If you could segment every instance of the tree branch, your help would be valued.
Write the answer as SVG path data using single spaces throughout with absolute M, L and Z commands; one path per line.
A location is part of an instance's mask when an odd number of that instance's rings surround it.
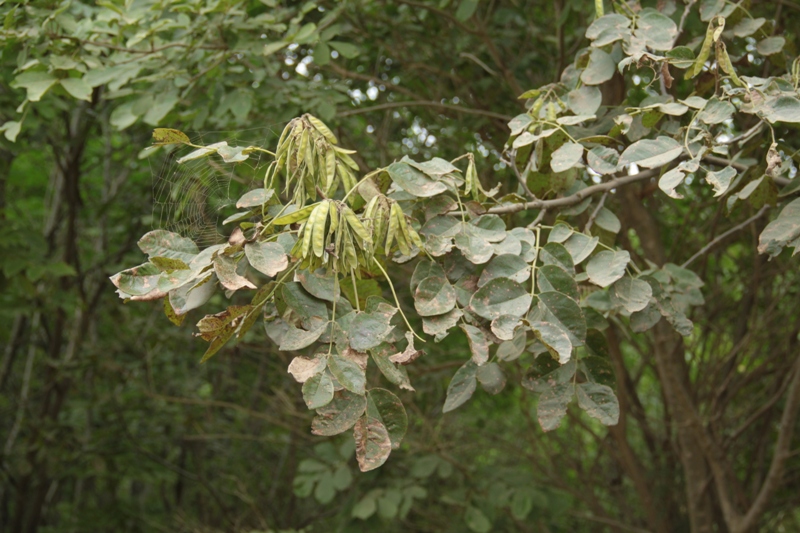
M 344 111 L 337 114 L 340 117 L 344 117 L 368 113 L 381 110 L 408 107 L 433 107 L 468 114 L 479 115 L 501 120 L 506 121 L 510 121 L 512 117 L 498 113 L 478 109 L 474 109 L 432 101 L 403 101 L 401 102 L 391 102 L 363 108 L 356 108 L 348 111 Z
M 780 485 L 785 463 L 790 454 L 790 446 L 800 407 L 800 355 L 795 360 L 793 371 L 794 375 L 789 390 L 784 411 L 779 426 L 778 435 L 772 460 L 769 470 L 759 492 L 751 506 L 743 518 L 737 531 L 741 532 L 748 531 L 755 526 L 758 520 L 765 511 L 771 498 Z
M 728 237 L 731 235 L 748 226 L 753 222 L 760 218 L 768 211 L 769 207 L 765 205 L 753 216 L 716 237 L 697 252 L 681 265 L 682 268 L 686 268 L 697 259 L 705 254 Z

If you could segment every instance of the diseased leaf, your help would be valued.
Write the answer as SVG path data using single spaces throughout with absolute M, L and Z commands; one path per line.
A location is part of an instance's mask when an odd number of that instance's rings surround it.
M 157 256 L 178 259 L 188 263 L 200 252 L 197 245 L 191 240 L 174 233 L 164 230 L 153 230 L 143 236 L 138 243 L 139 248 L 150 257 Z
M 565 294 L 576 301 L 580 301 L 580 296 L 577 284 L 573 276 L 558 265 L 548 264 L 540 267 L 537 271 L 537 283 L 539 292 L 556 291 Z
M 493 362 L 489 363 L 479 367 L 477 371 L 477 379 L 484 390 L 490 394 L 495 395 L 502 391 L 506 384 L 506 378 L 498 364 Z
M 616 65 L 611 55 L 600 49 L 594 48 L 591 52 L 588 65 L 581 74 L 580 78 L 583 83 L 590 86 L 602 84 L 612 78 L 616 69 Z
M 571 91 L 567 94 L 567 104 L 572 111 L 577 115 L 594 115 L 599 108 L 602 102 L 602 95 L 599 88 L 586 85 Z
M 504 254 L 497 256 L 490 261 L 485 268 L 478 281 L 478 287 L 482 287 L 491 280 L 499 278 L 507 278 L 519 283 L 525 282 L 530 276 L 530 265 L 522 259 L 519 255 Z
M 288 368 L 288 372 L 292 375 L 297 382 L 304 383 L 313 376 L 323 372 L 327 365 L 326 357 L 315 357 L 311 359 L 302 356 L 298 356 L 293 359 Z
M 476 292 L 470 300 L 470 306 L 479 316 L 491 320 L 502 315 L 522 316 L 527 312 L 530 305 L 530 296 L 526 289 L 518 283 L 507 278 L 498 278 L 490 281 Z
M 423 317 L 423 330 L 426 334 L 433 335 L 443 335 L 457 324 L 459 319 L 463 316 L 463 312 L 460 309 L 456 308 L 445 314 L 436 316 Z
M 428 176 L 404 162 L 396 162 L 388 166 L 387 170 L 393 181 L 405 191 L 414 196 L 421 197 L 431 197 L 446 191 L 447 187 L 443 182 L 435 181 Z
M 313 435 L 332 436 L 344 432 L 351 428 L 366 410 L 367 401 L 365 396 L 357 395 L 345 389 L 334 393 L 334 399 L 322 408 L 317 409 L 317 414 L 312 421 L 312 431 Z
M 313 296 L 320 299 L 332 302 L 339 299 L 340 295 L 340 291 L 333 272 L 327 272 L 323 269 L 319 269 L 313 272 L 306 270 L 297 271 L 296 276 L 305 290 Z
M 569 142 L 564 144 L 552 153 L 550 165 L 553 172 L 563 172 L 580 164 L 583 154 L 583 145 L 573 142 Z
M 759 238 L 758 252 L 763 254 L 767 253 L 770 257 L 774 257 L 781 253 L 784 247 L 789 246 L 794 247 L 793 255 L 797 254 L 800 250 L 800 198 L 794 200 L 785 206 L 777 218 L 769 223 L 762 232 Z
M 466 333 L 472 356 L 472 361 L 479 366 L 485 364 L 489 359 L 489 344 L 483 332 L 477 327 L 467 324 L 461 324 L 461 329 Z
M 714 197 L 718 197 L 724 194 L 728 189 L 731 182 L 737 173 L 733 167 L 728 166 L 717 172 L 710 171 L 706 173 L 706 181 L 711 184 L 715 192 Z
M 567 240 L 563 242 L 563 245 L 571 255 L 575 265 L 579 264 L 589 257 L 596 247 L 599 241 L 599 237 L 592 237 L 579 233 L 573 233 Z
M 697 118 L 701 121 L 710 125 L 719 124 L 729 119 L 736 110 L 732 104 L 726 101 L 722 101 L 716 98 L 712 98 L 700 112 Z
M 537 417 L 541 427 L 545 431 L 550 431 L 556 429 L 560 426 L 561 421 L 566 414 L 568 405 L 571 401 L 574 393 L 574 386 L 570 383 L 554 385 L 544 391 L 539 398 L 537 409 Z
M 551 323 L 538 321 L 540 322 L 531 322 L 530 326 L 539 341 L 543 343 L 560 364 L 565 364 L 570 361 L 572 350 L 572 344 L 568 334 L 560 327 Z
M 521 318 L 516 316 L 506 315 L 502 315 L 492 320 L 491 325 L 491 329 L 495 336 L 502 340 L 512 340 L 515 336 L 516 329 L 521 325 Z
M 307 347 L 317 341 L 324 332 L 326 327 L 325 325 L 320 326 L 310 331 L 303 330 L 290 325 L 280 344 L 279 349 L 283 351 L 288 351 L 299 350 Z
M 444 314 L 450 311 L 455 307 L 456 301 L 456 295 L 455 290 L 445 277 L 434 276 L 426 278 L 419 283 L 414 294 L 414 302 L 415 308 L 420 316 L 426 317 Z
M 376 469 L 385 463 L 391 453 L 392 445 L 387 429 L 378 419 L 365 415 L 356 421 L 354 427 L 354 435 L 357 463 L 358 461 L 360 471 L 365 472 Z
M 362 352 L 374 347 L 378 346 L 391 331 L 392 327 L 389 322 L 395 311 L 390 314 L 363 312 L 356 315 L 353 319 L 349 330 L 350 338 L 350 346 L 355 350 Z
M 543 321 L 557 326 L 566 332 L 573 346 L 582 346 L 586 335 L 586 326 L 585 319 L 579 305 L 571 298 L 559 292 L 553 291 L 539 293 L 534 299 L 529 316 L 530 322 Z
M 236 203 L 236 207 L 241 209 L 242 208 L 255 207 L 263 205 L 273 196 L 274 190 L 270 189 L 258 188 L 245 193 Z
M 641 280 L 628 277 L 623 277 L 615 282 L 610 292 L 611 301 L 616 306 L 622 307 L 631 313 L 643 310 L 649 304 L 652 294 L 652 290 L 650 285 L 646 282 Z
M 288 267 L 288 257 L 281 245 L 275 242 L 252 242 L 245 244 L 244 248 L 245 254 L 250 265 L 257 270 L 270 277 L 273 277 Z
M 608 386 L 596 383 L 582 383 L 577 386 L 576 391 L 578 400 L 578 404 L 585 412 L 605 425 L 617 425 L 619 416 L 619 406 L 617 398 L 612 389 Z
M 574 273 L 574 263 L 571 255 L 567 249 L 562 245 L 558 243 L 549 243 L 540 249 L 539 258 L 543 264 L 552 264 L 560 266 L 569 273 Z

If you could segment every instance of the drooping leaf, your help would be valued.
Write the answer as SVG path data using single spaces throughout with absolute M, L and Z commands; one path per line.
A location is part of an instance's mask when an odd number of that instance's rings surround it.
M 327 272 L 323 269 L 319 269 L 313 272 L 306 270 L 297 271 L 296 276 L 305 290 L 313 296 L 320 299 L 332 302 L 339 299 L 340 295 L 340 291 L 333 272 Z
M 448 387 L 446 399 L 443 409 L 443 414 L 452 411 L 459 407 L 469 400 L 476 389 L 477 383 L 476 375 L 478 366 L 470 360 L 461 367 L 454 375 Z
M 759 242 L 758 249 L 759 253 L 766 253 L 771 257 L 775 257 L 787 246 L 795 247 L 793 255 L 800 252 L 800 198 L 794 200 L 785 206 L 777 218 L 769 223 L 765 228 L 759 237 Z
M 243 288 L 256 289 L 256 286 L 246 278 L 238 273 L 238 269 L 239 263 L 233 257 L 221 255 L 217 255 L 213 260 L 214 270 L 221 284 L 228 290 L 235 291 Z
M 293 359 L 288 368 L 288 371 L 298 383 L 304 383 L 313 376 L 323 372 L 327 365 L 327 361 L 326 358 L 317 356 L 311 359 L 302 356 L 298 356 Z
M 376 388 L 369 390 L 368 394 L 367 415 L 378 420 L 386 427 L 391 443 L 392 449 L 398 449 L 406 433 L 408 426 L 408 417 L 401 401 L 396 395 L 385 389 Z
M 442 182 L 433 180 L 428 176 L 404 162 L 396 162 L 388 166 L 387 170 L 393 181 L 408 193 L 418 197 L 431 197 L 446 191 L 448 187 Z
M 457 324 L 459 319 L 463 316 L 463 312 L 460 309 L 456 308 L 442 315 L 435 316 L 423 317 L 423 330 L 426 334 L 433 335 L 443 335 Z
M 588 65 L 581 74 L 580 78 L 583 83 L 590 86 L 602 84 L 612 78 L 616 70 L 616 65 L 611 55 L 600 49 L 594 48 L 591 52 Z
M 359 418 L 354 425 L 354 435 L 357 461 L 359 465 L 359 469 L 364 472 L 376 469 L 385 463 L 391 453 L 392 445 L 387 429 L 379 420 L 368 415 Z
M 546 346 L 553 356 L 557 358 L 560 364 L 566 364 L 570 360 L 573 346 L 566 331 L 557 325 L 552 323 L 537 321 L 539 322 L 531 322 L 530 326 L 537 338 L 541 342 Z
M 489 359 L 489 344 L 483 332 L 477 327 L 467 324 L 461 324 L 461 329 L 466 333 L 472 356 L 472 361 L 479 366 L 485 364 Z
M 324 332 L 326 326 L 322 325 L 310 331 L 305 330 L 289 325 L 289 329 L 284 336 L 279 348 L 282 351 L 288 351 L 299 350 L 307 347 L 317 341 Z
M 464 520 L 469 530 L 475 533 L 490 533 L 492 526 L 491 522 L 481 510 L 473 506 L 468 506 L 465 511 L 464 516 Z
M 567 411 L 567 407 L 574 395 L 574 386 L 570 383 L 565 383 L 552 386 L 548 388 L 540 395 L 537 407 L 537 417 L 541 427 L 545 431 L 550 431 L 558 428 Z

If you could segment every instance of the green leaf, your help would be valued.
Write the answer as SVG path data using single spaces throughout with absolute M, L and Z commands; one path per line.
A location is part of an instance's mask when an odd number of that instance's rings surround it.
M 312 432 L 314 435 L 331 436 L 341 433 L 351 428 L 366 410 L 368 400 L 364 397 L 345 390 L 334 392 L 334 399 L 327 405 L 317 410 L 317 414 L 312 421 Z
M 574 264 L 572 256 L 564 246 L 558 243 L 549 243 L 540 249 L 540 255 L 539 260 L 544 264 L 554 264 L 564 268 L 567 272 L 572 273 L 574 272 Z
M 637 28 L 634 35 L 644 40 L 646 46 L 654 50 L 661 51 L 669 51 L 672 47 L 673 41 L 678 33 L 677 26 L 673 20 L 661 13 L 653 11 L 649 11 L 641 16 L 637 21 Z
M 65 78 L 60 80 L 62 86 L 70 95 L 79 100 L 91 101 L 92 89 L 82 78 Z
M 456 17 L 459 21 L 464 22 L 471 18 L 475 12 L 479 4 L 479 0 L 461 0 L 455 14 Z
M 583 152 L 583 145 L 573 142 L 567 142 L 552 153 L 550 165 L 553 172 L 563 172 L 580 164 L 582 160 Z
M 585 85 L 577 89 L 572 90 L 567 95 L 567 104 L 572 111 L 577 115 L 594 115 L 599 108 L 602 102 L 602 95 L 600 89 L 594 86 Z
M 507 278 L 519 283 L 525 282 L 530 276 L 530 265 L 518 255 L 506 254 L 495 256 L 486 266 L 477 283 L 478 287 L 485 286 L 490 280 L 501 278 Z
M 592 237 L 579 233 L 573 233 L 563 244 L 572 257 L 574 264 L 577 265 L 584 261 L 594 250 L 599 242 L 599 237 Z
M 361 395 L 365 393 L 366 378 L 364 370 L 356 362 L 349 358 L 334 354 L 328 357 L 328 367 L 338 382 L 348 390 L 356 394 Z
M 620 157 L 618 165 L 619 169 L 631 164 L 635 164 L 640 167 L 649 168 L 654 168 L 666 165 L 681 155 L 683 148 L 681 144 L 669 137 L 664 136 L 660 136 L 655 139 L 647 139 L 641 140 L 631 145 L 624 151 Z
M 560 364 L 566 364 L 570 360 L 573 346 L 566 331 L 557 325 L 552 323 L 538 321 L 531 322 L 530 326 L 539 341 L 543 343 L 554 357 L 557 358 Z
M 492 525 L 490 521 L 480 509 L 472 506 L 468 506 L 465 511 L 464 518 L 468 528 L 475 533 L 487 533 L 491 531 Z M 463 4 L 466 0 L 462 0 Z
M 150 257 L 156 256 L 179 259 L 185 262 L 190 262 L 199 252 L 197 245 L 190 239 L 179 236 L 181 235 L 164 230 L 156 230 L 146 233 L 138 242 L 139 248 Z
M 368 395 L 367 415 L 378 420 L 386 427 L 391 443 L 392 449 L 398 449 L 408 428 L 408 417 L 401 401 L 396 395 L 389 391 L 384 389 L 377 388 L 369 390 Z
M 630 254 L 626 251 L 601 251 L 590 260 L 586 266 L 586 272 L 591 282 L 602 287 L 607 287 L 623 276 L 626 268 L 630 260 Z
M 498 347 L 495 354 L 498 359 L 502 361 L 512 361 L 518 358 L 523 352 L 526 346 L 527 334 L 523 329 L 516 330 L 516 332 L 512 340 L 502 342 Z
M 566 295 L 555 291 L 549 291 L 538 294 L 535 298 L 529 317 L 530 321 L 541 321 L 550 323 L 557 326 L 566 332 L 572 345 L 576 347 L 582 345 L 586 335 L 586 326 L 585 319 L 579 305 L 573 299 Z
M 800 252 L 800 198 L 794 200 L 785 206 L 777 218 L 769 223 L 760 235 L 758 249 L 759 253 L 767 253 L 771 257 L 775 257 L 787 246 L 794 247 L 794 255 Z
M 426 317 L 445 314 L 449 312 L 455 307 L 456 301 L 456 294 L 455 290 L 445 277 L 433 276 L 424 279 L 419 284 L 414 294 L 414 302 L 415 308 L 420 316 Z
M 772 36 L 764 39 L 757 43 L 756 49 L 758 53 L 764 56 L 767 56 L 779 53 L 784 48 L 785 42 L 785 38 L 782 36 Z
M 470 399 L 476 388 L 477 384 L 476 376 L 478 367 L 470 360 L 461 367 L 454 375 L 448 387 L 446 399 L 443 409 L 443 414 L 454 410 L 462 405 Z
M 357 57 L 361 53 L 358 47 L 352 44 L 343 42 L 334 41 L 330 41 L 326 43 L 344 57 L 349 59 Z
M 589 356 L 580 360 L 580 368 L 588 381 L 613 388 L 615 381 L 613 368 L 609 360 L 596 356 Z
M 531 124 L 533 120 L 529 114 L 525 113 L 517 116 L 510 121 L 509 120 L 508 126 L 510 130 L 511 135 L 518 135 L 521 133 Z
M 373 493 L 368 493 L 365 497 L 360 500 L 353 508 L 351 512 L 351 516 L 363 520 L 365 520 L 372 516 L 377 511 L 377 503 Z
M 492 332 L 500 339 L 505 341 L 513 339 L 516 333 L 515 332 L 522 322 L 520 317 L 508 315 L 502 315 L 492 320 L 491 325 Z
M 164 94 L 159 94 L 156 99 L 153 105 L 148 108 L 142 120 L 147 124 L 154 126 L 158 124 L 175 106 L 179 100 L 179 96 L 178 91 L 174 89 Z
M 110 278 L 113 284 L 125 294 L 131 296 L 142 296 L 157 290 L 157 284 L 162 272 L 155 264 L 149 262 L 116 274 Z M 165 295 L 159 291 L 159 297 Z
M 580 299 L 577 283 L 573 276 L 561 267 L 554 264 L 548 264 L 540 267 L 537 271 L 537 284 L 540 292 L 557 291 L 566 295 L 578 302 Z
M 320 299 L 332 302 L 339 299 L 340 295 L 336 281 L 336 275 L 333 271 L 327 272 L 323 269 L 319 269 L 313 272 L 306 270 L 299 270 L 296 275 L 305 290 L 313 296 Z
M 302 387 L 302 392 L 305 403 L 309 409 L 319 409 L 330 403 L 333 399 L 334 395 L 334 387 L 333 382 L 326 372 L 322 372 L 313 376 L 306 380 Z
M 4 133 L 5 138 L 11 142 L 15 142 L 17 137 L 21 131 L 21 127 L 22 123 L 19 121 L 7 121 L 0 127 L 0 131 Z
M 627 28 L 631 25 L 631 19 L 619 14 L 608 14 L 596 19 L 587 29 L 585 35 L 588 39 L 593 40 L 602 39 L 602 42 L 608 44 L 624 37 Z
M 251 242 L 245 244 L 244 250 L 248 261 L 253 268 L 270 277 L 273 277 L 288 267 L 288 257 L 281 245 L 275 242 Z
M 9 85 L 14 88 L 25 88 L 27 91 L 27 99 L 31 102 L 38 102 L 41 98 L 53 85 L 59 81 L 56 77 L 46 72 L 36 71 L 28 71 L 17 75 Z
M 502 315 L 522 316 L 528 311 L 531 299 L 526 289 L 518 283 L 507 278 L 498 278 L 490 281 L 476 292 L 470 300 L 470 306 L 479 316 L 491 320 Z
M 412 275 L 410 283 L 410 288 L 413 293 L 421 282 L 426 278 L 431 277 L 446 277 L 445 273 L 441 266 L 437 263 L 429 260 L 423 259 L 418 262 Z
M 541 427 L 545 431 L 550 431 L 556 429 L 560 426 L 561 421 L 566 414 L 568 405 L 571 401 L 574 393 L 574 386 L 570 383 L 560 384 L 548 388 L 540 395 L 537 407 L 537 417 Z
M 279 349 L 282 351 L 291 351 L 303 349 L 309 346 L 318 340 L 320 336 L 324 333 L 326 326 L 320 326 L 311 331 L 300 329 L 290 325 L 280 344 Z
M 616 65 L 611 55 L 599 49 L 595 48 L 591 52 L 588 65 L 581 74 L 580 78 L 583 83 L 587 85 L 599 85 L 611 79 L 616 69 Z
M 711 184 L 715 192 L 714 197 L 718 197 L 724 194 L 728 189 L 731 182 L 737 173 L 733 167 L 728 166 L 716 172 L 708 171 L 705 178 L 708 183 Z
M 674 190 L 682 183 L 685 177 L 685 173 L 679 168 L 675 168 L 663 174 L 659 180 L 658 185 L 661 190 L 668 196 L 675 199 L 682 199 L 684 196 Z
M 767 20 L 763 18 L 744 18 L 736 24 L 733 29 L 733 32 L 736 37 L 746 37 L 751 35 L 761 28 Z
M 499 365 L 495 362 L 491 362 L 479 367 L 477 370 L 477 379 L 478 381 L 486 392 L 493 395 L 497 394 L 502 391 L 506 384 L 506 379 Z
M 729 102 L 720 100 L 716 98 L 713 98 L 708 101 L 706 105 L 697 117 L 700 121 L 710 125 L 719 124 L 731 118 L 737 109 Z
M 770 100 L 766 105 L 762 106 L 765 118 L 773 124 L 778 122 L 793 123 L 800 123 L 800 100 L 790 96 L 782 96 L 777 98 Z
M 386 169 L 393 181 L 409 194 L 419 197 L 431 197 L 446 191 L 447 187 L 444 182 L 435 181 L 428 176 L 404 162 L 394 162 Z
M 354 436 L 357 461 L 359 465 L 359 469 L 363 472 L 371 471 L 379 467 L 385 463 L 391 453 L 392 445 L 387 428 L 378 419 L 365 415 L 357 420 L 354 426 Z
M 573 381 L 577 366 L 574 359 L 563 365 L 559 364 L 554 358 L 547 354 L 542 354 L 535 358 L 534 363 L 520 384 L 527 389 L 537 393 L 543 393 L 554 385 L 563 384 Z
M 619 154 L 615 149 L 602 146 L 596 146 L 587 153 L 587 161 L 590 168 L 599 174 L 606 175 L 616 173 L 619 160 Z
M 621 229 L 621 223 L 615 214 L 607 208 L 602 207 L 595 218 L 595 225 L 600 228 L 615 234 L 619 233 Z
M 686 69 L 691 67 L 695 62 L 695 55 L 691 48 L 684 46 L 677 46 L 665 54 L 668 59 L 670 64 L 681 69 Z
M 236 207 L 239 208 L 255 207 L 264 205 L 273 196 L 274 192 L 272 189 L 256 188 L 244 194 L 236 203 Z
M 608 426 L 617 424 L 619 416 L 619 407 L 618 400 L 612 389 L 605 385 L 587 382 L 578 384 L 576 391 L 579 406 L 588 414 L 592 417 L 598 420 L 603 424 Z
M 623 277 L 615 282 L 610 292 L 610 297 L 613 304 L 618 307 L 622 307 L 631 313 L 643 310 L 649 303 L 652 296 L 652 287 L 646 282 L 641 280 L 628 277 Z
M 460 326 L 467 336 L 468 342 L 472 356 L 472 361 L 479 366 L 485 364 L 489 359 L 489 344 L 482 330 L 474 326 L 467 324 L 461 324 Z

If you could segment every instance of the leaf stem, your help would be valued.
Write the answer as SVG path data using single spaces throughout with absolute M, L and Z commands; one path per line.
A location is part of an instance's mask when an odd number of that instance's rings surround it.
M 396 303 L 398 311 L 399 311 L 405 323 L 411 332 L 416 338 L 422 342 L 426 342 L 423 338 L 418 335 L 410 324 L 400 305 L 399 300 L 396 293 L 391 280 L 385 270 L 373 256 L 373 261 L 378 268 L 382 273 L 385 278 L 389 284 L 392 293 Z

